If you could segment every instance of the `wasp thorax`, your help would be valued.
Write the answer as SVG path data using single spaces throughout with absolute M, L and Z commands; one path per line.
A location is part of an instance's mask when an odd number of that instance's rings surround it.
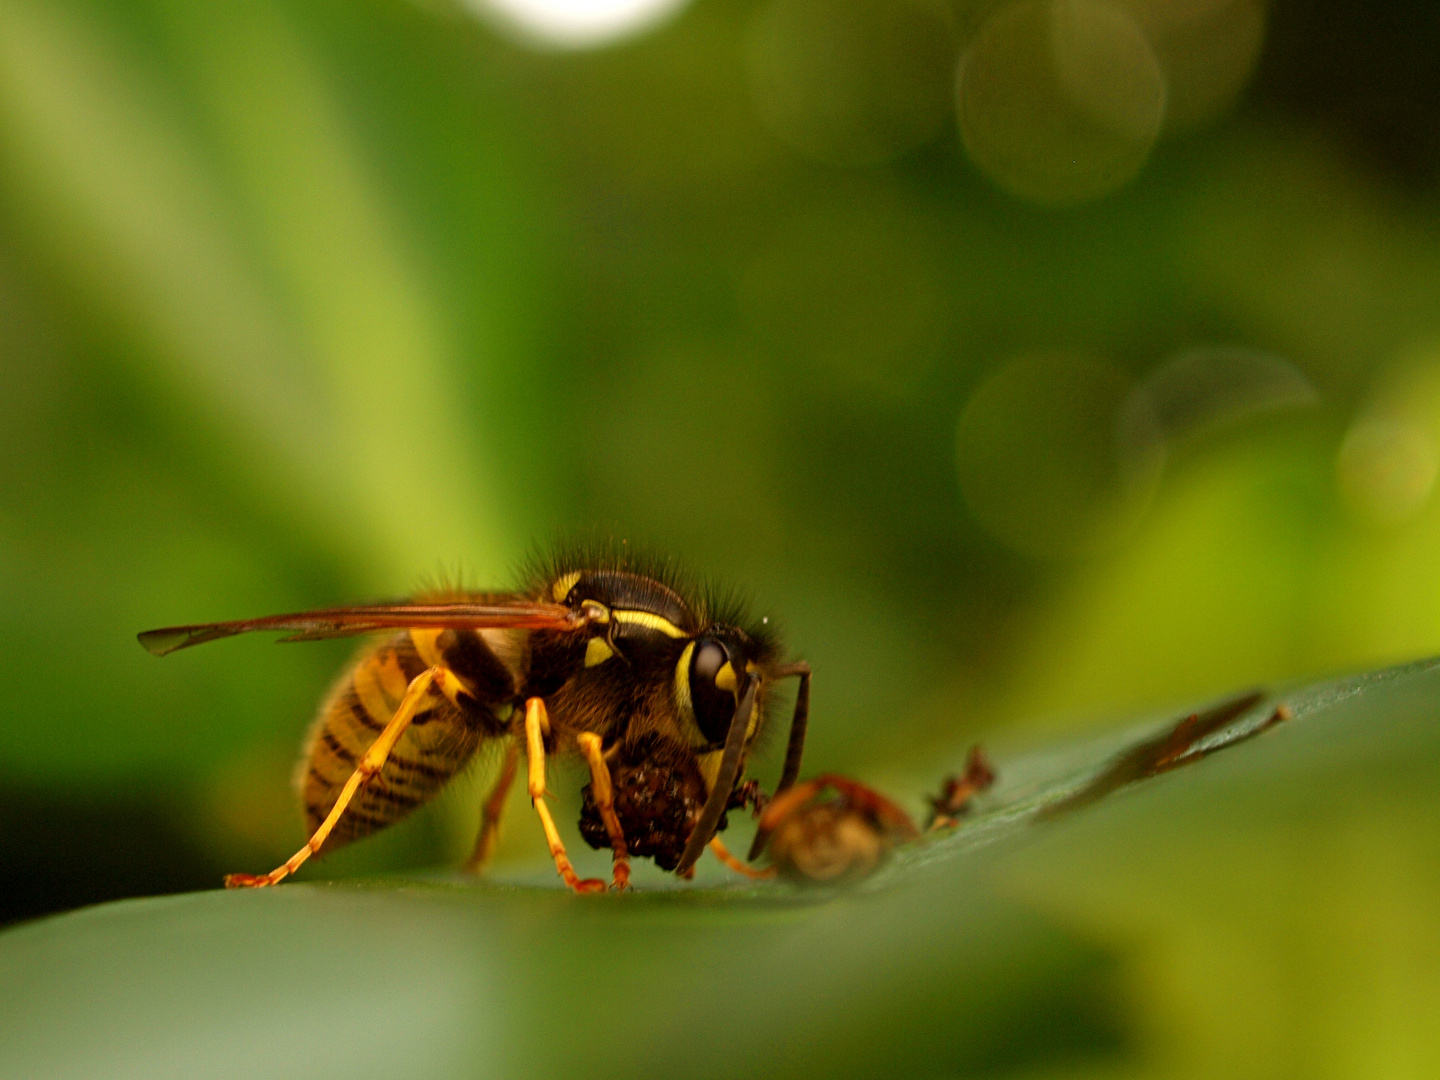
M 691 703 L 699 729 L 710 744 L 723 743 L 736 708 L 736 681 L 729 651 L 722 643 L 712 638 L 701 638 L 695 642 L 689 667 L 688 678 Z

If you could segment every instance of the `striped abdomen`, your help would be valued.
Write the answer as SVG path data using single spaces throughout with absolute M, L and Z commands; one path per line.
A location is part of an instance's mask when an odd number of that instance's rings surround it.
M 312 727 L 296 779 L 310 832 L 314 831 L 328 813 L 356 765 L 392 717 L 410 682 L 428 667 L 441 662 L 474 690 L 475 698 L 462 694 L 454 702 L 438 690 L 431 690 L 387 760 L 378 778 L 361 787 L 324 845 L 329 850 L 394 823 L 433 797 L 470 759 L 483 740 L 506 734 L 522 640 L 495 631 L 413 631 L 399 634 L 362 655 L 333 688 Z

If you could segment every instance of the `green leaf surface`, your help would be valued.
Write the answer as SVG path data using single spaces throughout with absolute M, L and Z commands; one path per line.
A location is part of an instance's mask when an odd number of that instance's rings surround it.
M 474 885 L 450 878 L 196 894 L 105 905 L 20 927 L 0 936 L 0 1076 L 217 1077 L 683 1076 L 1005 1076 L 1428 1075 L 1440 1064 L 1440 1043 L 1430 1029 L 1440 989 L 1435 912 L 1440 895 L 1440 818 L 1433 793 L 1440 778 L 1440 664 L 1434 661 L 1286 692 L 1294 718 L 1248 738 L 1271 712 L 1267 701 L 1201 741 L 1212 753 L 1089 802 L 1078 797 L 1127 750 L 1164 731 L 1156 726 L 999 763 L 1001 785 L 960 829 L 904 851 L 879 875 L 852 891 L 804 890 L 785 885 L 655 888 L 624 895 L 576 898 L 550 886 Z

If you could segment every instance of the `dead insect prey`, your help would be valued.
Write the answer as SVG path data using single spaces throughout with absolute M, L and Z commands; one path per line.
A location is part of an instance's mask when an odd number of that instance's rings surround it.
M 826 774 L 796 785 L 771 801 L 759 820 L 760 839 L 768 838 L 771 861 L 781 876 L 802 884 L 832 884 L 858 880 L 875 871 L 889 856 L 896 845 L 920 836 L 908 815 L 890 800 L 855 780 L 832 774 Z
M 968 811 L 974 796 L 989 789 L 995 781 L 995 773 L 984 753 L 978 745 L 971 749 L 968 757 L 966 771 L 962 776 L 948 776 L 943 783 L 940 794 L 927 800 L 931 807 L 931 815 L 926 828 L 931 831 L 957 825 L 959 817 Z

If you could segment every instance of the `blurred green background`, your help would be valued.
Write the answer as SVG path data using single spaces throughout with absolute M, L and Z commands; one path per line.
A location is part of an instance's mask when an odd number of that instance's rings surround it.
M 136 630 L 399 595 L 438 573 L 504 587 L 529 548 L 561 529 L 603 529 L 745 587 L 816 670 L 809 764 L 882 782 L 972 738 L 1004 750 L 1235 688 L 1440 652 L 1440 212 L 1440 18 L 1430 6 L 1247 0 L 695 0 L 677 3 L 239 2 L 0 0 L 0 599 L 7 693 L 0 705 L 0 920 L 112 897 L 214 885 L 224 870 L 265 870 L 304 839 L 287 777 L 311 711 L 354 645 L 234 640 L 158 662 L 134 644 Z M 445 863 L 470 845 L 484 768 L 413 821 L 306 871 L 312 878 Z M 502 865 L 543 855 L 538 830 L 521 818 L 505 834 Z

